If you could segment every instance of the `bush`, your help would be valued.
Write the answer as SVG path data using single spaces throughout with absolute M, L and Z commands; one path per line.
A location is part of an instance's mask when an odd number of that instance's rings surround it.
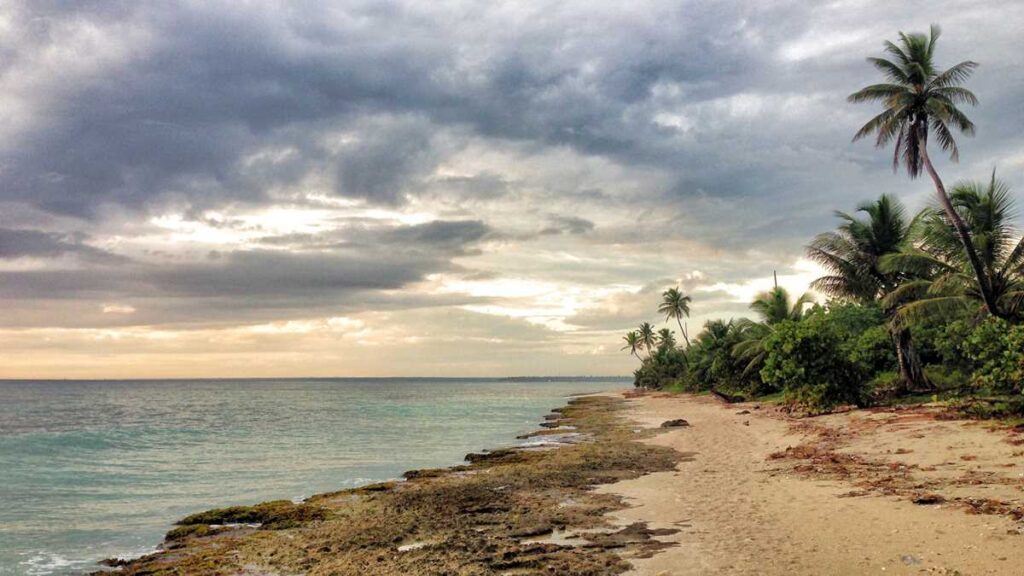
M 894 373 L 897 368 L 897 360 L 894 348 L 893 339 L 887 326 L 883 325 L 877 325 L 869 328 L 851 339 L 847 340 L 848 344 L 841 346 L 847 349 L 847 356 L 850 361 L 858 365 L 859 369 L 865 374 L 876 378 L 883 373 Z
M 977 326 L 963 342 L 962 347 L 964 354 L 971 362 L 973 366 L 971 381 L 974 386 L 993 392 L 1020 394 L 1024 385 L 1024 326 L 1014 326 L 1003 320 L 995 318 L 988 318 Z
M 844 347 L 845 326 L 825 312 L 815 312 L 802 321 L 788 321 L 776 324 L 772 333 L 765 340 L 766 359 L 760 374 L 765 383 L 782 389 L 788 401 L 802 405 L 815 411 L 825 410 L 841 404 L 866 405 L 868 400 L 865 369 L 850 359 Z

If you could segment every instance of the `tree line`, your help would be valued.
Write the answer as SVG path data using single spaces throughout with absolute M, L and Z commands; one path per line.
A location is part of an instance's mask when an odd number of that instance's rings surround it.
M 836 212 L 839 226 L 810 240 L 806 253 L 827 272 L 810 286 L 828 300 L 818 305 L 810 292 L 795 298 L 779 285 L 756 296 L 750 307 L 754 319 L 709 320 L 691 340 L 683 320 L 689 317 L 692 298 L 676 287 L 665 290 L 658 312 L 679 327 L 682 343 L 668 327 L 657 330 L 647 321 L 625 335 L 625 349 L 642 361 L 634 376 L 637 387 L 719 392 L 750 397 L 779 394 L 787 401 L 820 411 L 843 403 L 862 406 L 914 394 L 937 394 L 993 400 L 983 405 L 988 412 L 1024 413 L 1024 244 L 1014 223 L 1015 207 L 1008 186 L 993 172 L 986 180 L 958 182 L 948 191 L 928 155 L 931 142 L 956 161 L 960 153 L 954 134 L 974 135 L 975 126 L 960 107 L 979 103 L 975 95 L 963 85 L 979 64 L 968 60 L 941 71 L 933 61 L 940 28 L 933 26 L 928 34 L 900 34 L 896 42 L 884 42 L 885 55 L 867 60 L 885 79 L 849 95 L 850 103 L 879 102 L 882 109 L 854 135 L 854 141 L 873 136 L 877 148 L 892 147 L 893 171 L 904 168 L 912 180 L 927 172 L 935 188 L 935 202 L 911 217 L 897 197 L 886 194 L 858 206 L 854 213 Z

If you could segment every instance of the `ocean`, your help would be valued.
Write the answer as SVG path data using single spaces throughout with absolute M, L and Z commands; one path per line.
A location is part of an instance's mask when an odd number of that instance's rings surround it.
M 0 381 L 0 575 L 64 575 L 98 569 L 95 562 L 106 557 L 132 557 L 154 550 L 175 520 L 204 509 L 276 499 L 301 499 L 310 495 L 399 477 L 404 470 L 458 464 L 467 452 L 514 444 L 516 435 L 533 430 L 547 410 L 565 403 L 569 395 L 630 386 L 631 380 L 541 379 L 399 379 L 150 380 L 142 381 Z

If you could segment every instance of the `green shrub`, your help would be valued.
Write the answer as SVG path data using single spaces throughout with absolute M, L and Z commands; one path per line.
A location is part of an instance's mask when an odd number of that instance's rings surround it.
M 1024 326 L 1014 326 L 1003 320 L 995 318 L 988 318 L 977 326 L 963 342 L 962 347 L 965 355 L 973 365 L 971 381 L 975 387 L 997 393 L 1007 393 L 1020 394 L 1024 385 Z
M 815 411 L 826 410 L 841 404 L 853 404 L 864 407 L 868 402 L 868 392 L 864 370 L 856 363 L 850 360 L 844 348 L 845 343 L 842 337 L 845 331 L 841 323 L 833 321 L 827 313 L 815 313 L 801 321 L 788 321 L 776 324 L 772 333 L 765 340 L 766 357 L 765 364 L 760 373 L 764 382 L 782 389 L 787 400 Z
M 894 373 L 897 367 L 897 360 L 892 337 L 887 325 L 876 325 L 868 328 L 856 336 L 844 341 L 840 348 L 846 348 L 846 355 L 849 360 L 857 365 L 861 372 L 876 378 L 880 375 L 887 373 Z

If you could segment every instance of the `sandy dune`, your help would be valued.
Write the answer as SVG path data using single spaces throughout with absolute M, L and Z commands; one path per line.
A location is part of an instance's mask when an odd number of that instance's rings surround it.
M 630 417 L 641 427 L 655 427 L 672 418 L 685 418 L 692 426 L 669 430 L 649 441 L 691 455 L 673 472 L 656 473 L 600 488 L 624 496 L 635 506 L 615 514 L 616 522 L 647 521 L 652 528 L 679 528 L 679 533 L 666 538 L 679 544 L 650 558 L 630 559 L 639 575 L 742 574 L 1024 574 L 1024 542 L 1014 515 L 1019 509 L 1024 481 L 1024 458 L 1012 435 L 963 421 L 940 421 L 925 410 L 897 412 L 858 412 L 794 421 L 772 410 L 746 405 L 726 406 L 709 397 L 650 395 L 631 399 Z M 936 494 L 945 498 L 940 504 L 913 504 L 914 497 Z M 800 455 L 809 446 L 815 457 L 778 458 L 778 453 Z

